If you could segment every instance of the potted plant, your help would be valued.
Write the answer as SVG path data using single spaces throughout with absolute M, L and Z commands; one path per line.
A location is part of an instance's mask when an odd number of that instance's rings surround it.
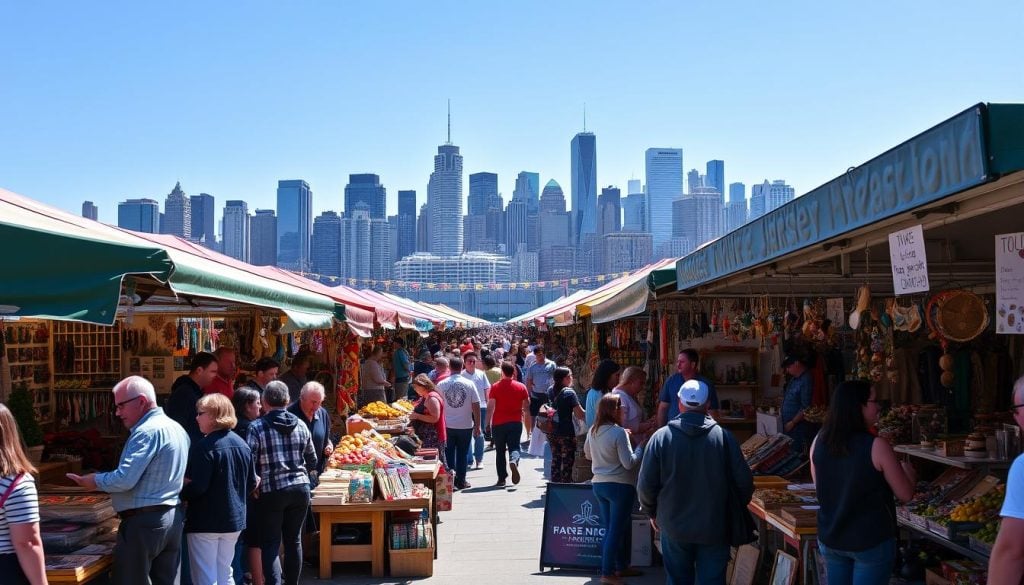
M 43 448 L 43 434 L 35 416 L 33 391 L 29 389 L 27 384 L 23 383 L 14 387 L 9 398 L 8 406 L 17 424 L 28 451 L 29 458 L 34 462 L 40 462 Z

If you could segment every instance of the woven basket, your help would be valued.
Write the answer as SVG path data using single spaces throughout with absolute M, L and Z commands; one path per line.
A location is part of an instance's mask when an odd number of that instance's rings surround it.
M 938 294 L 933 300 L 935 308 L 933 325 L 939 334 L 946 339 L 958 342 L 966 342 L 975 338 L 985 330 L 989 323 L 989 317 L 988 310 L 983 299 L 970 291 L 960 290 L 954 290 Z

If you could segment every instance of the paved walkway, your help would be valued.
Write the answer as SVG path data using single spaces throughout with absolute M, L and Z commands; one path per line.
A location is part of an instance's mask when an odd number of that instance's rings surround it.
M 467 479 L 473 487 L 454 494 L 453 510 L 440 513 L 441 523 L 438 530 L 439 554 L 434 563 L 434 576 L 428 579 L 369 578 L 369 564 L 335 564 L 333 581 L 318 581 L 315 570 L 306 566 L 302 583 L 330 582 L 351 585 L 374 585 L 412 583 L 428 585 L 472 585 L 479 582 L 497 585 L 539 584 L 562 585 L 598 584 L 596 574 L 562 570 L 539 571 L 539 560 L 545 483 L 542 474 L 543 459 L 524 458 L 521 465 L 522 481 L 517 487 L 495 488 L 494 451 L 487 451 L 483 469 L 469 472 Z M 645 575 L 625 580 L 630 585 L 659 585 L 665 582 L 662 567 L 644 568 Z

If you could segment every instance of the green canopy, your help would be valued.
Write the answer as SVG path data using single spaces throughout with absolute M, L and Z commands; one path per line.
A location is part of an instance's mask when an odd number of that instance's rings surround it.
M 130 274 L 149 274 L 164 282 L 173 268 L 167 252 L 157 247 L 102 241 L 65 233 L 58 233 L 0 222 L 0 239 L 8 248 L 0 258 L 0 315 L 32 316 L 112 325 L 115 320 L 123 278 Z

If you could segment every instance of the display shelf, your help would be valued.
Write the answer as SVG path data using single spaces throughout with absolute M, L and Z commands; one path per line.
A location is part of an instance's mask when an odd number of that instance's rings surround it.
M 895 452 L 905 454 L 911 456 L 925 459 L 963 469 L 987 468 L 994 469 L 1008 468 L 1011 462 L 1006 460 L 1001 459 L 958 457 L 949 457 L 940 455 L 931 450 L 925 450 L 918 446 L 914 445 L 897 445 L 893 447 Z
M 988 556 L 973 550 L 966 546 L 949 540 L 933 532 L 911 524 L 903 519 L 899 517 L 898 524 L 909 531 L 928 539 L 948 549 L 980 563 L 987 564 L 989 560 Z
M 33 360 L 31 361 L 27 361 L 9 362 L 9 366 L 28 365 L 48 365 L 50 360 Z

